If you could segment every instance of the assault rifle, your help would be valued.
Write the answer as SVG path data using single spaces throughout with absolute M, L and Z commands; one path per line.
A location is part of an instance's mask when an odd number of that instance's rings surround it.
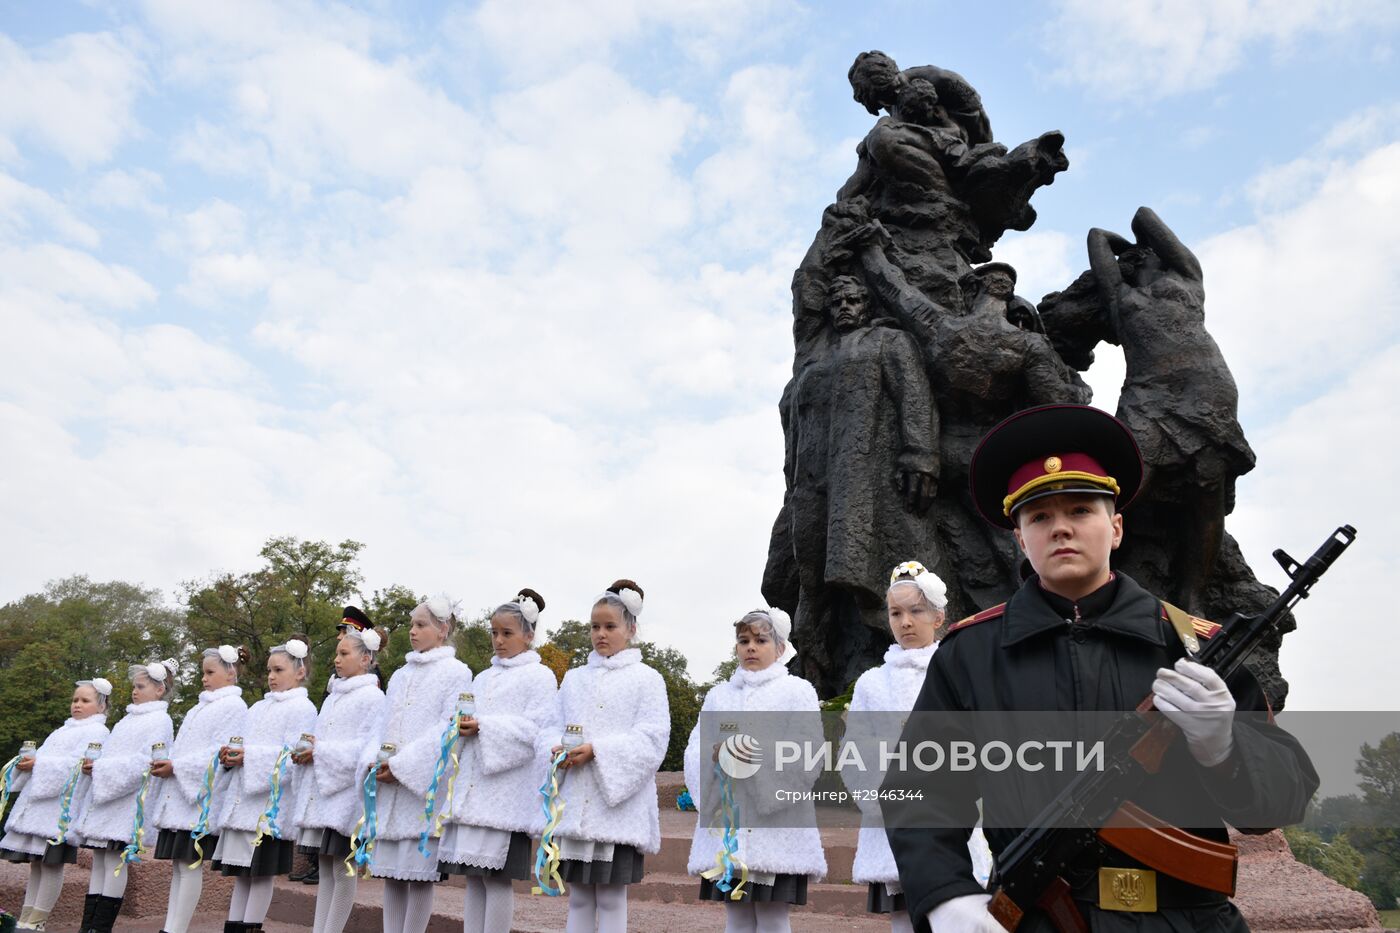
M 1180 733 L 1176 725 L 1154 708 L 1151 695 L 1103 736 L 1104 769 L 1080 772 L 1002 852 L 991 880 L 989 912 L 1007 931 L 1014 931 L 1030 906 L 1044 910 L 1059 933 L 1089 933 L 1089 928 L 1073 901 L 1071 884 L 1063 877 L 1108 845 L 1165 874 L 1228 895 L 1234 894 L 1236 863 L 1234 847 L 1204 839 L 1162 822 L 1128 799 L 1161 766 L 1164 755 Z M 1302 599 L 1356 537 L 1356 529 L 1344 524 L 1302 565 L 1280 549 L 1272 553 L 1292 581 L 1267 609 L 1255 615 L 1234 614 L 1202 648 L 1191 650 L 1188 638 L 1188 655 L 1228 679 L 1279 620 Z

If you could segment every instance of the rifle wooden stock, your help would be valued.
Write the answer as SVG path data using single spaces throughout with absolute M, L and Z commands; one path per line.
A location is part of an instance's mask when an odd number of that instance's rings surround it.
M 1237 874 L 1237 850 L 1235 846 L 1201 838 L 1164 822 L 1127 800 L 1097 833 L 1104 842 L 1147 866 L 1181 881 L 1231 896 L 1235 893 Z

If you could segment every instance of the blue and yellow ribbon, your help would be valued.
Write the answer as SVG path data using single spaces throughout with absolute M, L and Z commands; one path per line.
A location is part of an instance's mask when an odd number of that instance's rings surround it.
M 18 763 L 23 759 L 17 755 L 0 768 L 0 815 L 4 815 L 12 790 L 14 778 Z
M 145 805 L 151 781 L 151 769 L 148 765 L 143 774 L 136 800 L 136 805 L 131 834 L 131 841 L 122 852 L 117 866 L 114 871 L 114 877 L 119 876 L 125 864 L 141 862 L 140 854 L 144 846 L 145 826 Z
M 357 866 L 361 871 L 364 877 L 368 877 L 377 839 L 377 765 L 370 768 L 362 784 L 362 798 L 363 804 L 362 815 L 351 834 L 350 845 L 351 851 L 344 861 L 347 877 L 355 877 Z
M 191 833 L 197 857 L 196 861 L 187 866 L 192 870 L 201 866 L 204 856 L 201 840 L 208 835 L 208 826 L 215 779 L 219 765 L 219 749 L 216 749 L 207 766 L 200 791 L 196 799 L 196 805 L 199 809 L 199 816 L 196 824 Z
M 718 890 L 729 895 L 730 900 L 737 901 L 743 898 L 745 885 L 748 881 L 749 872 L 746 863 L 738 857 L 738 831 L 741 824 L 739 807 L 734 798 L 732 778 L 716 763 L 713 770 L 719 782 L 721 823 L 720 847 L 715 856 L 715 866 L 701 873 L 701 877 L 711 881 Z M 733 882 L 737 867 L 739 878 L 737 885 Z
M 418 849 L 426 859 L 436 856 L 428 847 L 428 838 L 441 835 L 441 824 L 446 808 L 450 803 L 459 761 L 457 742 L 462 715 L 459 711 L 453 715 L 440 740 L 440 750 L 432 779 L 425 798 L 425 827 L 420 835 Z M 449 781 L 447 801 L 443 808 L 436 808 L 436 797 L 441 778 L 451 763 L 453 773 Z
M 64 787 L 61 798 L 60 813 L 56 836 L 46 840 L 53 845 L 60 845 L 64 843 L 72 818 L 72 799 L 78 782 L 82 775 L 82 766 L 86 758 L 79 759 L 68 779 Z
M 551 762 L 545 781 L 539 789 L 542 799 L 542 807 L 546 820 L 537 854 L 533 873 L 537 883 L 532 888 L 532 894 L 556 897 L 564 893 L 565 889 L 559 870 L 561 858 L 559 845 L 554 839 L 554 834 L 561 821 L 564 809 L 564 803 L 560 795 L 559 769 L 567 754 L 567 750 L 562 750 Z
M 260 816 L 252 846 L 255 850 L 266 835 L 270 835 L 275 839 L 281 839 L 281 833 L 276 821 L 279 814 L 286 769 L 291 755 L 291 748 L 284 744 L 273 767 L 270 780 L 271 786 L 268 809 Z

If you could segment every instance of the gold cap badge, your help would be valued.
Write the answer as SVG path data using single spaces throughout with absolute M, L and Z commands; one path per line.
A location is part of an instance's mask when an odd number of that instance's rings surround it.
M 1056 456 L 1050 456 L 1044 462 L 1044 469 L 1047 474 L 1051 474 L 1059 472 L 1062 467 L 1062 462 L 1060 458 Z

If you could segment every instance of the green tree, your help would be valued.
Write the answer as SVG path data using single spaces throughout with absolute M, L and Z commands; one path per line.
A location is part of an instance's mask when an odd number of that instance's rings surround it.
M 1387 734 L 1374 747 L 1367 743 L 1362 744 L 1356 767 L 1363 799 L 1367 808 L 1366 824 L 1349 828 L 1347 836 L 1366 858 L 1360 886 L 1378 908 L 1393 908 L 1400 897 L 1400 828 L 1400 784 L 1400 732 Z
M 409 628 L 409 618 L 413 610 L 424 600 L 407 587 L 395 584 L 383 590 L 376 590 L 361 607 L 373 621 L 383 641 L 378 660 L 381 676 L 381 685 L 387 687 L 388 679 L 402 664 L 404 658 L 411 648 L 408 636 Z
M 576 620 L 565 620 L 549 635 L 547 643 L 561 650 L 569 659 L 569 668 L 581 667 L 585 664 L 592 647 L 589 622 Z
M 1367 804 L 1359 795 L 1350 794 L 1329 797 L 1314 801 L 1309 806 L 1301 826 L 1316 833 L 1325 841 L 1330 841 L 1349 827 L 1361 825 L 1369 821 Z
M 721 662 L 715 668 L 712 674 L 712 679 L 706 686 L 707 689 L 721 683 L 726 682 L 732 677 L 738 666 L 738 661 L 737 657 L 732 657 Z
M 664 648 L 647 641 L 633 643 L 642 652 L 642 661 L 660 672 L 666 687 L 671 726 L 667 751 L 660 770 L 678 771 L 684 768 L 684 752 L 690 733 L 697 722 L 702 700 L 701 692 L 689 676 L 685 656 L 673 648 Z
M 1338 834 L 1329 842 L 1316 833 L 1299 826 L 1284 827 L 1283 833 L 1295 858 L 1300 862 L 1316 869 L 1344 886 L 1355 890 L 1359 889 L 1365 861 L 1363 856 L 1349 841 L 1345 833 Z
M 485 608 L 478 616 L 466 622 L 458 629 L 455 639 L 458 660 L 468 665 L 475 676 L 489 666 L 494 653 L 491 641 L 489 620 L 490 610 Z
M 166 605 L 158 591 L 118 581 L 96 583 L 84 576 L 74 576 L 49 583 L 45 590 L 0 607 L 0 729 L 0 761 L 9 760 L 24 739 L 40 741 L 65 720 L 75 681 L 102 675 L 114 684 L 108 719 L 114 722 L 126 704 L 130 688 L 128 665 L 170 657 L 183 660 L 189 651 L 179 611 Z M 185 663 L 177 684 L 187 695 L 198 682 L 196 666 Z
M 200 648 L 226 643 L 244 645 L 252 656 L 242 683 L 251 700 L 263 695 L 268 651 L 295 635 L 306 636 L 311 650 L 313 682 L 307 685 L 315 696 L 329 673 L 343 604 L 356 595 L 361 576 L 354 564 L 364 545 L 348 539 L 337 545 L 288 537 L 269 538 L 259 553 L 265 565 L 244 574 L 223 573 L 205 581 L 192 581 L 185 583 L 186 623 L 191 640 Z

